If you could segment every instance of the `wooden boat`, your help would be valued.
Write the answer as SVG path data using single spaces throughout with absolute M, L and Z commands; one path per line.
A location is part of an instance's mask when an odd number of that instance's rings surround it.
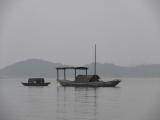
M 81 79 L 82 77 L 82 80 L 76 79 L 75 81 L 65 80 L 56 80 L 63 86 L 67 86 L 82 87 L 114 87 L 122 81 L 118 79 L 117 79 L 110 81 L 106 81 L 108 82 L 101 81 L 97 79 L 95 79 L 97 75 L 80 75 L 76 77 Z
M 86 67 L 62 67 L 56 68 L 57 70 L 57 81 L 63 86 L 67 86 L 82 87 L 114 87 L 122 81 L 118 79 L 117 79 L 105 82 L 100 80 L 99 81 L 100 77 L 96 74 L 96 44 L 95 47 L 95 60 L 94 71 L 94 75 L 87 75 L 87 72 L 88 68 Z M 75 73 L 75 79 L 74 81 L 68 80 L 66 78 L 66 70 L 68 69 L 73 69 Z M 63 70 L 64 72 L 64 80 L 59 80 L 59 70 Z M 86 72 L 86 74 L 84 75 L 78 75 L 78 76 L 76 75 L 77 71 L 78 70 L 85 70 Z
M 26 86 L 47 86 L 51 83 L 50 82 L 46 82 L 45 83 L 44 78 L 29 78 L 28 81 L 28 83 L 26 83 L 22 82 L 23 85 Z

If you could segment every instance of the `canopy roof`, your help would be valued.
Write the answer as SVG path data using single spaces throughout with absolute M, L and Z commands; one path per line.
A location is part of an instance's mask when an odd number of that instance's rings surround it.
M 83 70 L 87 70 L 89 68 L 85 67 L 59 67 L 55 69 L 59 70 L 70 69 L 76 69 Z

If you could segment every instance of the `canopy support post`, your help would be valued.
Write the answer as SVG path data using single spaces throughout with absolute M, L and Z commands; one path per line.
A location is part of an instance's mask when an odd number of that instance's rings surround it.
M 59 80 L 59 69 L 57 69 L 57 80 Z

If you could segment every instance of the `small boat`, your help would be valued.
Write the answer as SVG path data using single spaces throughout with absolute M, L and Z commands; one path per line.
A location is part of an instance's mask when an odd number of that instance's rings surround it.
M 87 72 L 88 68 L 86 67 L 60 67 L 56 68 L 57 70 L 57 81 L 63 86 L 67 86 L 82 87 L 114 87 L 122 81 L 118 79 L 117 79 L 105 82 L 106 81 L 101 81 L 99 76 L 96 73 L 96 44 L 95 47 L 95 58 L 94 73 L 93 75 L 88 75 Z M 74 81 L 68 80 L 66 78 L 66 71 L 67 69 L 71 69 L 74 70 L 75 76 L 75 77 Z M 59 70 L 62 70 L 64 73 L 64 80 L 59 80 Z M 75 75 L 77 74 L 77 70 L 85 70 L 85 72 L 86 70 L 85 75 Z
M 44 78 L 29 78 L 28 81 L 28 83 L 26 83 L 22 82 L 23 85 L 26 86 L 47 86 L 51 83 L 49 82 L 45 82 Z

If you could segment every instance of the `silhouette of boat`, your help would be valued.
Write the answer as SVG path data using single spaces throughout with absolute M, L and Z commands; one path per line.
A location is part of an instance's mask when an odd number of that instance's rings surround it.
M 67 86 L 82 87 L 114 87 L 122 81 L 118 79 L 117 79 L 105 82 L 100 80 L 100 78 L 96 73 L 96 44 L 95 46 L 95 60 L 94 71 L 94 75 L 88 75 L 87 72 L 88 68 L 86 67 L 60 67 L 56 68 L 57 70 L 57 81 L 63 86 Z M 75 80 L 74 81 L 68 80 L 66 78 L 66 71 L 67 69 L 71 69 L 74 70 L 75 76 Z M 59 70 L 62 70 L 64 73 L 64 79 L 62 80 L 59 79 Z M 84 75 L 76 75 L 77 74 L 77 70 L 85 70 L 86 72 L 86 74 Z
M 23 85 L 26 86 L 47 86 L 51 83 L 49 82 L 45 82 L 44 78 L 29 78 L 28 81 L 28 83 L 26 83 L 22 82 Z

